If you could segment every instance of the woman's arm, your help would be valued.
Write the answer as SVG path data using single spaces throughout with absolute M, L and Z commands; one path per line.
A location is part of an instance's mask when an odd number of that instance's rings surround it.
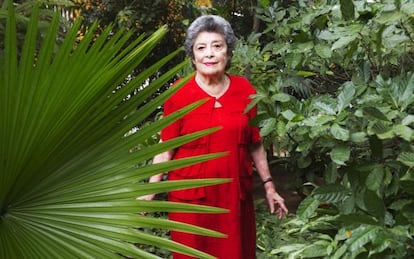
M 157 155 L 153 158 L 153 164 L 165 162 L 169 161 L 172 159 L 174 152 L 173 150 L 168 150 L 168 151 L 161 153 Z M 164 173 L 159 173 L 161 174 L 154 175 L 149 178 L 149 182 L 151 183 L 160 182 L 163 178 Z M 149 194 L 144 196 L 138 197 L 138 199 L 143 200 L 152 200 L 155 198 L 155 194 Z
M 270 211 L 272 214 L 277 213 L 279 219 L 288 214 L 288 210 L 284 203 L 284 199 L 276 192 L 271 173 L 269 167 L 267 159 L 266 152 L 262 144 L 259 142 L 249 146 L 249 150 L 254 163 L 258 173 L 263 183 Z M 276 210 L 275 203 L 278 207 Z

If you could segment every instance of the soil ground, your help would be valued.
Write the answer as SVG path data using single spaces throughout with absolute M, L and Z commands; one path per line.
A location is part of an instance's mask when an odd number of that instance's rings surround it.
M 272 177 L 273 177 L 277 192 L 284 198 L 285 202 L 290 214 L 295 213 L 299 204 L 302 199 L 295 188 L 293 183 L 294 177 L 286 171 L 276 167 L 271 168 Z M 258 199 L 265 197 L 264 190 L 261 180 L 257 174 L 255 174 L 254 181 L 254 197 Z

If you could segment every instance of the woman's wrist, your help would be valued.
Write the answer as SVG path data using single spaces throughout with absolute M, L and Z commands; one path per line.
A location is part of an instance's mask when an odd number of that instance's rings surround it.
M 269 177 L 265 178 L 262 182 L 263 185 L 266 193 L 272 193 L 276 192 L 275 190 L 275 186 L 273 180 L 273 178 L 272 177 Z
M 273 184 L 273 179 L 270 175 L 270 177 L 265 178 L 262 183 L 264 187 L 267 183 L 272 182 Z

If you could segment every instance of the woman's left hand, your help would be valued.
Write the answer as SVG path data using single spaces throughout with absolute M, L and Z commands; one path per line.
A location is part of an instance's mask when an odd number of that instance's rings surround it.
M 266 192 L 266 199 L 267 199 L 271 215 L 277 213 L 279 220 L 283 218 L 284 215 L 288 216 L 288 210 L 284 202 L 284 200 L 277 192 L 273 190 L 270 190 Z

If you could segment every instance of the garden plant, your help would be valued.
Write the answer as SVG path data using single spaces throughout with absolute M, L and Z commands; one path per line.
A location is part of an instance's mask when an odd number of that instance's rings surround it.
M 410 1 L 314 1 L 311 5 L 306 1 L 297 1 L 296 5 L 282 6 L 280 2 L 258 1 L 262 4 L 257 10 L 258 16 L 267 25 L 262 31 L 251 35 L 237 50 L 234 61 L 236 72 L 247 74 L 258 89 L 255 101 L 259 106 L 260 113 L 255 123 L 260 126 L 267 145 L 274 154 L 274 161 L 296 176 L 296 185 L 303 198 L 294 216 L 282 222 L 258 221 L 259 226 L 258 249 L 261 258 L 411 258 L 414 254 L 414 213 L 414 134 L 414 4 Z
M 226 180 L 210 179 L 199 181 L 171 181 L 154 184 L 147 183 L 143 180 L 154 174 L 221 156 L 222 154 L 212 154 L 155 165 L 146 162 L 154 155 L 215 131 L 217 129 L 209 129 L 160 144 L 151 141 L 159 130 L 201 104 L 203 100 L 149 125 L 141 123 L 179 87 L 169 90 L 148 102 L 152 94 L 174 77 L 185 63 L 180 64 L 149 83 L 147 79 L 178 53 L 180 49 L 157 61 L 144 71 L 132 78 L 128 76 L 151 52 L 168 30 L 163 26 L 147 37 L 142 35 L 125 46 L 133 33 L 121 30 L 114 34 L 109 25 L 97 38 L 95 33 L 98 23 L 93 24 L 79 41 L 78 35 L 82 21 L 78 19 L 62 37 L 59 30 L 60 14 L 56 12 L 51 21 L 46 24 L 39 15 L 39 8 L 34 7 L 29 21 L 25 24 L 26 30 L 23 43 L 19 42 L 15 13 L 12 0 L 7 2 L 6 9 L 1 9 L 4 43 L 0 53 L 0 258 L 161 258 L 145 250 L 147 246 L 155 246 L 170 251 L 178 251 L 202 258 L 213 258 L 206 254 L 156 235 L 146 229 L 173 229 L 193 232 L 205 235 L 222 236 L 221 233 L 142 214 L 152 212 L 166 212 L 176 210 L 206 213 L 223 213 L 223 209 L 157 201 L 143 201 L 135 199 L 144 194 L 164 192 L 175 189 L 222 183 Z M 43 26 L 47 26 L 46 33 L 38 33 Z M 131 95 L 136 89 L 140 89 L 138 94 Z M 138 130 L 132 131 L 138 125 L 142 125 Z
M 93 23 L 80 41 L 81 19 L 69 28 L 62 26 L 58 15 L 52 15 L 52 20 L 45 22 L 38 8 L 33 8 L 30 21 L 16 14 L 12 8 L 2 8 L 0 12 L 0 33 L 2 37 L 0 55 L 0 258 L 103 258 L 122 257 L 143 258 L 169 258 L 169 251 L 182 251 L 203 258 L 210 256 L 168 240 L 168 229 L 175 229 L 219 236 L 216 232 L 168 221 L 164 214 L 171 210 L 195 210 L 201 213 L 221 213 L 220 209 L 174 204 L 160 200 L 148 202 L 136 200 L 139 196 L 150 193 L 164 193 L 173 189 L 221 183 L 216 179 L 149 184 L 144 181 L 151 175 L 221 156 L 213 154 L 153 166 L 149 161 L 154 155 L 215 131 L 211 129 L 161 144 L 157 143 L 159 130 L 203 102 L 197 103 L 169 117 L 154 119 L 150 117 L 175 90 L 160 91 L 178 74 L 189 70 L 186 61 L 171 69 L 161 69 L 181 51 L 174 52 L 149 66 L 147 58 L 167 32 L 163 26 L 149 36 L 132 37 L 132 31 L 100 27 L 98 23 Z M 272 163 L 295 177 L 294 186 L 303 199 L 295 213 L 281 221 L 269 215 L 265 203 L 257 199 L 257 257 L 262 258 L 407 258 L 414 257 L 414 74 L 414 3 L 409 0 L 319 0 L 277 1 L 259 0 L 255 11 L 262 24 L 249 37 L 241 38 L 233 57 L 231 72 L 247 76 L 258 90 L 253 103 L 258 105 L 260 115 L 251 122 L 259 126 Z M 17 28 L 27 26 L 24 34 Z M 145 63 L 145 69 L 135 69 Z

